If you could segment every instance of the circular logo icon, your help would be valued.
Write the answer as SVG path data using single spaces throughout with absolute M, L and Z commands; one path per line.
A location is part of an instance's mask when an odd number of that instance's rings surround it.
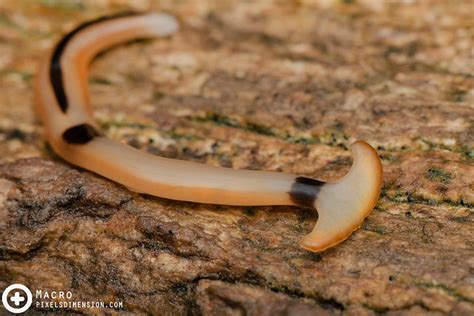
M 30 290 L 25 286 L 21 284 L 12 284 L 5 289 L 2 295 L 2 302 L 4 306 L 9 312 L 17 314 L 18 313 L 22 313 L 26 311 L 31 306 L 32 302 L 32 294 Z M 10 291 L 12 294 L 9 298 Z

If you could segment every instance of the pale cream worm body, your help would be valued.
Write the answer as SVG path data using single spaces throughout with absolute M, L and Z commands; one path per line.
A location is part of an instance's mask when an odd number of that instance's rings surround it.
M 302 239 L 301 245 L 308 250 L 321 251 L 342 241 L 358 228 L 377 202 L 382 182 L 382 168 L 377 154 L 371 146 L 359 140 L 353 144 L 354 162 L 348 174 L 335 182 L 326 182 L 285 173 L 262 171 L 236 170 L 154 156 L 108 139 L 101 134 L 92 117 L 87 86 L 87 67 L 91 59 L 100 51 L 110 46 L 137 38 L 167 36 L 179 29 L 175 18 L 165 14 L 148 13 L 143 14 L 127 14 L 103 18 L 83 24 L 65 36 L 45 58 L 40 65 L 35 87 L 37 108 L 44 125 L 46 135 L 55 152 L 71 163 L 94 172 L 119 183 L 135 191 L 172 199 L 196 202 L 232 205 L 297 205 L 318 210 L 319 218 L 314 230 Z

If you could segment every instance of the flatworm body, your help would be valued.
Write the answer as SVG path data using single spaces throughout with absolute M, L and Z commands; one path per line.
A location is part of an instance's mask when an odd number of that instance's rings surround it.
M 352 168 L 344 177 L 334 182 L 326 182 L 290 174 L 264 171 L 237 170 L 154 156 L 106 138 L 100 131 L 93 119 L 87 84 L 87 68 L 92 58 L 99 52 L 116 44 L 138 38 L 158 37 L 171 35 L 178 30 L 177 20 L 166 14 L 148 13 L 142 14 L 128 13 L 97 19 L 81 25 L 62 38 L 41 63 L 35 85 L 36 105 L 44 125 L 46 137 L 56 153 L 68 162 L 94 172 L 121 184 L 135 191 L 171 199 L 215 204 L 238 205 L 293 205 L 315 209 L 319 215 L 318 221 L 313 231 L 302 239 L 301 246 L 312 251 L 321 251 L 338 243 L 345 239 L 362 224 L 377 202 L 382 182 L 382 169 L 378 155 L 372 147 L 363 141 L 357 141 L 352 146 L 354 161 Z

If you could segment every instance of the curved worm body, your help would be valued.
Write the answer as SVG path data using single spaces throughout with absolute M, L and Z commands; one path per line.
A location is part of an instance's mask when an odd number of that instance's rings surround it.
M 335 182 L 327 183 L 314 179 L 283 173 L 260 171 L 237 170 L 153 156 L 104 137 L 93 120 L 87 88 L 87 67 L 92 58 L 103 49 L 122 42 L 138 38 L 166 36 L 175 32 L 179 26 L 174 18 L 165 14 L 148 13 L 144 14 L 128 14 L 102 18 L 83 24 L 65 36 L 45 58 L 40 65 L 35 87 L 37 109 L 44 125 L 46 135 L 55 152 L 68 162 L 94 172 L 121 184 L 135 191 L 171 199 L 205 203 L 233 205 L 294 205 L 316 209 L 320 216 L 312 232 L 303 238 L 301 245 L 308 250 L 321 251 L 342 241 L 361 225 L 364 219 L 372 210 L 379 196 L 382 180 L 382 168 L 377 154 L 371 146 L 359 140 L 353 144 L 354 163 L 347 175 Z

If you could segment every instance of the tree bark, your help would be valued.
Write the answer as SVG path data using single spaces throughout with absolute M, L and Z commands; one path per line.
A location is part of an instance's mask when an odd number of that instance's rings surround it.
M 318 254 L 299 249 L 298 240 L 313 228 L 318 214 L 293 207 L 231 207 L 178 202 L 134 193 L 112 182 L 63 162 L 46 145 L 40 124 L 34 117 L 32 86 L 36 62 L 61 34 L 85 19 L 118 11 L 120 0 L 96 5 L 91 2 L 42 2 L 34 5 L 8 0 L 0 6 L 0 196 L 0 290 L 15 282 L 46 291 L 71 291 L 75 301 L 124 301 L 122 309 L 68 309 L 71 313 L 249 315 L 379 314 L 402 315 L 474 314 L 474 182 L 474 108 L 472 48 L 472 5 L 467 1 L 362 2 L 350 1 L 312 3 L 207 1 L 171 2 L 160 7 L 155 2 L 138 9 L 165 10 L 181 18 L 182 29 L 172 38 L 126 44 L 101 55 L 91 66 L 90 91 L 96 117 L 107 136 L 157 155 L 235 168 L 285 171 L 330 181 L 343 175 L 351 165 L 349 144 L 363 138 L 378 149 L 384 167 L 384 183 L 380 200 L 361 228 L 342 244 Z M 61 312 L 32 306 L 30 313 Z

